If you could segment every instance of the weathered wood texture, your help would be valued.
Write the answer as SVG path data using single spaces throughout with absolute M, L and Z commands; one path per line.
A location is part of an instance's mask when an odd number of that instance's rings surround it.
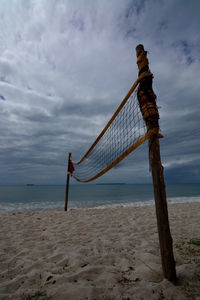
M 169 223 L 167 203 L 166 196 L 165 186 L 163 173 L 164 169 L 161 163 L 160 152 L 160 148 L 159 141 L 156 135 L 154 137 L 150 138 L 149 143 L 149 151 L 150 161 L 154 190 L 154 194 L 156 211 L 158 231 L 160 248 L 162 265 L 164 277 L 170 281 L 174 283 L 176 282 L 176 275 L 175 262 L 173 252 L 173 241 L 171 236 Z

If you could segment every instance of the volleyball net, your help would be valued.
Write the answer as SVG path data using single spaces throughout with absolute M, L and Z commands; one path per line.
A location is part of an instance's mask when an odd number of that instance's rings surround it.
M 70 164 L 69 168 L 71 176 L 78 181 L 83 182 L 91 182 L 104 174 L 116 165 L 140 145 L 148 139 L 147 129 L 143 118 L 137 96 L 137 87 L 142 79 L 153 75 L 149 72 L 144 72 L 135 82 L 117 109 L 107 124 L 91 146 L 79 162 L 75 162 L 70 159 Z

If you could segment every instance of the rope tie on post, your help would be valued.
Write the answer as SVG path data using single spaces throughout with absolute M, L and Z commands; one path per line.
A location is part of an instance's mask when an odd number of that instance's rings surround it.
M 155 134 L 160 136 L 158 137 L 162 137 L 162 136 L 159 132 L 159 125 L 158 121 L 159 119 L 159 115 L 158 108 L 156 102 L 156 96 L 152 88 L 152 84 L 153 74 L 150 72 L 149 67 L 149 62 L 147 56 L 147 51 L 145 51 L 143 45 L 138 45 L 136 48 L 137 61 L 139 72 L 139 76 L 146 72 L 149 72 L 150 76 L 146 77 L 143 78 L 140 82 L 138 89 L 137 95 L 140 106 L 141 112 L 143 116 L 143 118 L 146 124 L 147 128 L 148 135 Z

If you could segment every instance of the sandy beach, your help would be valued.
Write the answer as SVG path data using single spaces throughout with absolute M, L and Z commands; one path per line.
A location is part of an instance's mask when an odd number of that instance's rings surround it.
M 122 207 L 98 209 L 72 209 L 67 212 L 61 211 L 33 212 L 5 214 L 0 215 L 0 299 L 54 299 L 58 300 L 65 299 L 142 299 L 200 299 L 200 203 L 185 203 L 183 204 L 172 204 L 168 205 L 169 211 L 170 223 L 174 246 L 174 252 L 178 279 L 176 286 L 163 278 L 159 249 L 158 234 L 154 206 L 132 207 Z

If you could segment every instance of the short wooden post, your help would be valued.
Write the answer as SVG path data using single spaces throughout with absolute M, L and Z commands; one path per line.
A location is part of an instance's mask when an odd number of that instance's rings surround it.
M 69 189 L 70 173 L 69 174 L 70 168 L 70 163 L 71 153 L 69 153 L 68 160 L 68 167 L 67 172 L 66 185 L 65 200 L 65 205 L 64 210 L 67 211 L 68 207 L 68 201 Z
M 154 110 L 154 116 L 148 116 L 145 120 L 147 127 L 148 132 L 152 131 L 155 134 L 150 134 L 149 141 L 149 157 L 152 175 L 153 184 L 154 188 L 154 194 L 156 211 L 158 231 L 162 266 L 164 277 L 170 281 L 174 283 L 176 282 L 176 275 L 175 262 L 173 252 L 173 241 L 171 236 L 168 216 L 168 212 L 164 179 L 163 173 L 164 169 L 161 163 L 160 150 L 158 127 L 158 111 L 156 117 L 156 113 Z M 139 74 L 146 71 L 150 73 L 148 65 L 148 60 L 146 56 L 147 52 L 145 51 L 143 45 L 138 45 L 136 48 L 136 52 L 139 62 L 138 60 Z M 139 88 L 138 100 L 142 99 L 144 101 L 149 97 L 154 97 L 155 95 L 152 89 L 152 77 L 149 81 L 144 79 Z M 143 117 L 149 114 L 143 111 L 142 111 Z M 146 109 L 148 108 L 148 103 L 144 105 Z M 141 57 L 145 58 L 141 61 Z M 153 98 L 150 100 L 153 102 Z

